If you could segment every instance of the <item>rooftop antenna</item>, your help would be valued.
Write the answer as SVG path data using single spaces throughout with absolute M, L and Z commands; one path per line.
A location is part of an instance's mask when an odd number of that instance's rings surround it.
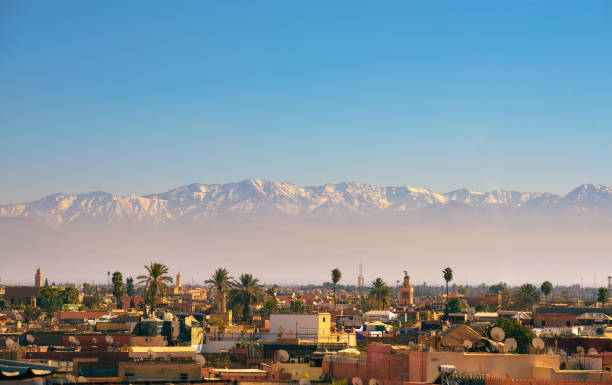
M 608 276 L 607 279 L 608 277 L 608 290 L 611 291 L 612 291 L 612 276 Z

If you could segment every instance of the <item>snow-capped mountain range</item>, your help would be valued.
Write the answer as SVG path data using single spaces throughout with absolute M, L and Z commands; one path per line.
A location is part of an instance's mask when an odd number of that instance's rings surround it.
M 408 214 L 428 209 L 461 208 L 483 210 L 495 208 L 517 210 L 539 209 L 544 210 L 556 209 L 589 212 L 612 209 L 612 188 L 600 185 L 588 184 L 581 185 L 564 196 L 548 193 L 497 190 L 485 192 L 464 189 L 442 194 L 426 189 L 406 186 L 388 187 L 352 182 L 304 187 L 293 184 L 257 179 L 251 179 L 240 182 L 225 184 L 189 184 L 164 193 L 141 196 L 121 196 L 104 192 L 94 192 L 78 194 L 52 194 L 34 202 L 0 205 L 0 218 L 26 218 L 54 226 L 82 221 L 109 223 L 121 222 L 162 224 L 182 221 L 203 222 L 227 215 L 254 216 L 258 214 L 279 214 L 296 217 L 303 216 L 321 216 L 335 214 L 352 214 L 361 216 L 392 215 Z

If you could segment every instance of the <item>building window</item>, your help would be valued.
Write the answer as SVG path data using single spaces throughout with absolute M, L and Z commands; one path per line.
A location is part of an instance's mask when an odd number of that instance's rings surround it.
M 566 326 L 570 327 L 571 325 L 571 321 L 567 321 L 566 324 Z
M 326 320 L 324 316 L 322 320 L 323 320 L 324 323 Z
M 544 327 L 546 326 L 546 321 L 544 320 L 541 321 L 541 326 Z

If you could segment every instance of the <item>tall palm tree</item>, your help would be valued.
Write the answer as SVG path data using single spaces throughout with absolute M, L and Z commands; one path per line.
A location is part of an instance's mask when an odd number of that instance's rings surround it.
M 553 286 L 551 282 L 550 281 L 546 281 L 541 284 L 541 290 L 545 296 L 546 305 L 548 305 L 548 297 L 552 292 Z
M 610 293 L 608 289 L 604 287 L 602 287 L 598 289 L 598 297 L 597 295 L 598 303 L 599 301 L 602 305 L 602 309 L 605 306 L 608 301 L 610 297 Z
M 229 275 L 228 271 L 224 268 L 218 268 L 209 279 L 207 279 L 204 283 L 213 285 L 217 291 L 217 308 L 219 312 L 226 312 L 226 298 L 227 290 L 230 286 L 231 281 L 229 281 L 233 278 Z
M 375 299 L 378 306 L 381 310 L 386 307 L 390 293 L 390 288 L 386 284 L 382 278 L 377 278 L 371 282 L 371 288 L 370 295 Z
M 145 300 L 149 302 L 150 307 L 153 308 L 157 302 L 158 295 L 162 297 L 167 293 L 168 289 L 167 283 L 172 283 L 173 279 L 167 275 L 169 271 L 165 265 L 156 262 L 152 262 L 148 265 L 144 266 L 147 272 L 145 275 L 138 276 L 139 284 L 145 284 Z
M 333 294 L 334 306 L 334 310 L 336 307 L 336 286 L 337 284 L 340 280 L 342 275 L 340 269 L 336 268 L 331 271 L 331 272 L 333 287 Z
M 446 302 L 448 302 L 448 297 L 449 293 L 448 290 L 448 286 L 449 282 L 453 279 L 453 271 L 450 267 L 446 267 L 442 272 L 443 273 L 443 277 L 445 281 L 446 285 Z
M 243 319 L 247 319 L 250 315 L 250 306 L 256 304 L 261 301 L 262 296 L 261 289 L 258 278 L 254 278 L 252 274 L 244 273 L 240 275 L 239 279 L 231 282 L 230 301 L 231 299 L 232 306 L 238 305 L 242 305 Z

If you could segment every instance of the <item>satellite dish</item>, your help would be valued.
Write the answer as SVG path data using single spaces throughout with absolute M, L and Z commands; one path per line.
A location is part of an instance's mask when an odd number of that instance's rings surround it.
M 301 377 L 301 372 L 298 370 L 296 369 L 292 371 L 292 377 L 296 378 Z
M 545 347 L 545 343 L 544 342 L 541 338 L 537 337 L 532 340 L 532 345 L 536 350 L 540 350 L 544 348 Z
M 285 334 L 285 329 L 281 326 L 279 326 L 279 328 L 277 330 L 278 335 L 281 337 Z
M 500 342 L 504 340 L 505 336 L 505 332 L 499 327 L 495 327 L 491 329 L 490 334 L 493 339 L 498 342 Z
M 26 337 L 27 342 L 31 344 L 33 343 L 35 339 L 33 335 L 29 334 L 27 334 Z
M 277 353 L 277 359 L 281 362 L 287 362 L 289 359 L 289 353 L 285 350 L 278 350 Z
M 11 349 L 14 343 L 15 343 L 11 338 L 7 338 L 5 341 L 5 343 L 7 347 L 7 348 Z
M 463 341 L 463 347 L 466 349 L 471 349 L 473 345 L 471 341 L 467 339 Z
M 311 385 L 311 383 L 309 379 L 304 377 L 301 377 L 299 381 L 299 385 Z
M 515 351 L 518 345 L 516 339 L 515 339 L 511 337 L 509 338 L 507 338 L 504 343 L 505 346 L 507 351 L 510 352 Z
M 67 375 L 66 376 L 66 380 L 70 383 L 74 383 L 78 380 L 77 379 L 74 375 L 69 374 Z
M 95 344 L 97 344 L 97 338 L 95 337 L 92 338 L 92 343 Z
M 206 360 L 202 355 L 198 354 L 196 354 L 194 358 L 194 359 L 200 366 L 204 366 L 206 364 Z
M 80 341 L 76 339 L 75 339 L 73 343 L 77 346 L 80 345 Z
M 108 344 L 112 344 L 113 342 L 113 337 L 109 335 L 108 334 L 105 338 L 105 339 L 107 343 Z
M 374 378 L 371 378 L 368 383 L 368 385 L 380 385 L 378 381 Z
M 578 346 L 576 349 L 577 353 L 582 354 L 586 353 L 585 352 L 585 350 L 582 346 Z
M 563 355 L 567 355 L 567 352 L 563 349 L 558 349 L 557 352 L 557 354 L 561 356 Z
M 590 348 L 588 352 L 589 355 L 597 355 L 598 353 L 597 349 L 595 348 Z
M 291 336 L 295 335 L 294 334 L 294 331 L 293 330 L 289 330 L 288 334 Z
M 363 383 L 361 379 L 362 378 L 357 377 L 353 377 L 351 381 L 352 385 L 363 385 Z

